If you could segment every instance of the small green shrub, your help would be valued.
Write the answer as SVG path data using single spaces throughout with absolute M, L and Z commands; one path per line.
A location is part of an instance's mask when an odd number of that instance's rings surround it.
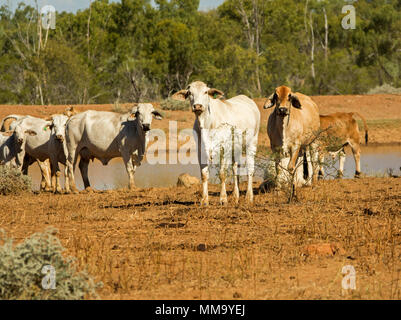
M 4 166 L 0 166 L 0 194 L 5 195 L 17 195 L 22 193 L 31 191 L 32 181 L 30 177 L 22 174 L 20 170 Z
M 383 84 L 382 86 L 378 86 L 369 90 L 367 94 L 401 94 L 401 88 L 395 88 L 388 84 Z
M 162 110 L 182 111 L 186 111 L 190 110 L 189 106 L 190 107 L 188 102 L 186 101 L 178 101 L 173 99 L 169 97 L 161 102 L 160 105 Z
M 4 231 L 0 229 L 0 299 L 20 299 L 41 300 L 45 299 L 54 300 L 73 300 L 93 297 L 97 299 L 96 289 L 103 284 L 95 282 L 85 271 L 78 272 L 75 267 L 74 263 L 74 259 L 70 257 L 64 258 L 62 252 L 65 250 L 60 243 L 59 239 L 54 235 L 56 233 L 55 229 L 48 229 L 42 233 L 36 233 L 19 244 L 14 246 L 12 238 L 7 238 Z M 47 275 L 42 273 L 43 267 L 47 265 L 53 266 L 55 273 L 55 289 L 44 289 L 42 283 Z

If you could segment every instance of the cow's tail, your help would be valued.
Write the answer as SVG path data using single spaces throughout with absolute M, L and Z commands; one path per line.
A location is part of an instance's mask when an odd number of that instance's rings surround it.
M 367 146 L 368 142 L 368 128 L 366 120 L 362 115 L 357 112 L 353 112 L 353 115 L 355 115 L 359 117 L 362 121 L 364 125 L 365 137 L 365 143 Z

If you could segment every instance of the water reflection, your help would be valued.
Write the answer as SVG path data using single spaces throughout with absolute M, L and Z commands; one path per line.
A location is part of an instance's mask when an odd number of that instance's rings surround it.
M 145 162 L 137 170 L 135 176 L 135 180 L 137 187 L 143 188 L 154 187 L 167 187 L 176 185 L 178 176 L 183 173 L 187 173 L 200 178 L 199 166 L 194 164 L 184 165 L 179 164 L 169 165 L 160 165 L 162 164 L 151 165 Z M 362 147 L 361 160 L 361 168 L 363 173 L 376 176 L 386 174 L 388 169 L 393 169 L 393 174 L 400 175 L 401 157 L 401 146 L 381 146 L 379 147 Z M 104 166 L 97 160 L 89 164 L 89 177 L 91 184 L 95 189 L 102 190 L 113 189 L 127 187 L 128 183 L 128 177 L 122 160 L 117 158 L 110 161 L 108 165 Z M 351 152 L 347 149 L 347 157 L 345 167 L 345 178 L 353 177 L 355 170 L 355 163 Z M 29 168 L 29 174 L 33 180 L 33 186 L 34 190 L 38 190 L 40 186 L 40 172 L 36 163 Z M 75 173 L 76 181 L 78 189 L 83 189 L 83 182 L 77 165 Z M 259 169 L 255 174 L 255 181 L 262 181 L 263 175 L 263 171 Z M 211 174 L 213 184 L 219 181 L 216 177 L 217 170 L 213 168 Z M 62 173 L 65 168 L 61 165 Z M 64 177 L 62 177 L 62 184 L 64 184 Z

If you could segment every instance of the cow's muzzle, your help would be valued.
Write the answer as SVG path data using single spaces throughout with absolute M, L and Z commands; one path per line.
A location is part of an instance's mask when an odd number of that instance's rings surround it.
M 204 111 L 204 107 L 200 104 L 195 104 L 192 109 L 193 111 L 193 112 L 197 113 L 198 112 L 200 113 Z
M 65 141 L 64 140 L 64 137 L 61 135 L 56 135 L 56 139 L 61 142 Z
M 278 114 L 281 116 L 285 116 L 289 115 L 289 109 L 284 107 L 280 107 L 279 109 L 278 107 Z
M 146 132 L 150 130 L 150 125 L 148 124 L 144 124 L 142 125 L 143 131 L 145 131 Z
M 18 143 L 22 145 L 24 141 L 22 138 L 19 138 L 17 139 Z

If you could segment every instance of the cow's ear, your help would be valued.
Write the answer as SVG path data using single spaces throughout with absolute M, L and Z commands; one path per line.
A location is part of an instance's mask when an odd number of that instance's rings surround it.
M 154 119 L 161 120 L 163 119 L 163 117 L 157 110 L 153 110 L 155 111 L 152 111 L 153 116 L 156 118 Z
M 51 130 L 53 126 L 53 123 L 49 121 L 48 122 L 43 128 L 43 131 Z
M 137 105 L 133 105 L 135 106 L 131 109 L 130 113 L 129 118 L 134 119 L 135 119 L 138 111 L 138 107 Z
M 276 92 L 274 92 L 267 100 L 264 105 L 264 109 L 266 109 L 274 107 L 278 100 L 278 96 Z
M 2 132 L 3 137 L 4 136 L 12 136 L 14 132 L 15 131 L 9 131 L 11 130 L 4 132 Z
M 184 101 L 188 98 L 189 94 L 189 90 L 181 90 L 172 95 L 172 99 L 180 101 Z
M 223 97 L 224 95 L 225 94 L 221 91 L 217 89 L 213 88 L 211 89 L 209 89 L 208 92 L 209 96 L 210 96 L 215 99 L 219 99 Z
M 36 131 L 32 130 L 27 130 L 26 129 L 25 134 L 32 136 L 36 136 L 37 135 Z
M 291 102 L 292 106 L 298 109 L 302 109 L 301 103 L 299 99 L 295 94 L 291 94 L 290 97 Z

